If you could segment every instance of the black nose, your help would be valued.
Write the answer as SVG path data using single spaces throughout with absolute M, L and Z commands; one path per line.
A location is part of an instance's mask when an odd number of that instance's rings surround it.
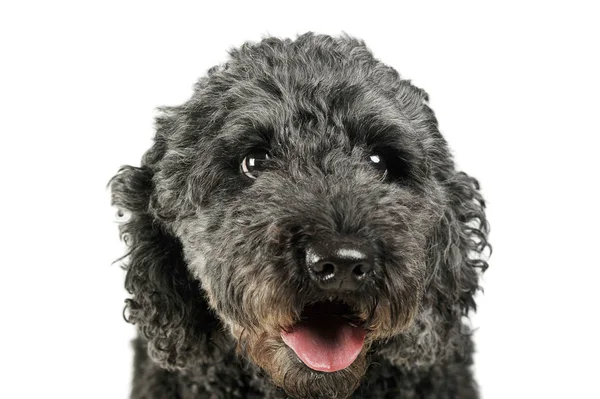
M 324 289 L 334 291 L 353 291 L 358 289 L 365 279 L 369 278 L 373 269 L 373 252 L 370 245 L 358 240 L 350 239 L 346 239 L 342 241 L 313 243 L 306 248 L 306 264 L 311 278 L 316 282 L 318 286 Z

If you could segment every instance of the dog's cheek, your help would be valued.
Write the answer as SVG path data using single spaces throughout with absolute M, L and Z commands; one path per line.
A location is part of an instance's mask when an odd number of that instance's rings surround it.
M 436 216 L 435 205 L 436 201 L 429 201 L 418 194 L 398 189 L 393 192 L 394 196 L 389 195 L 380 200 L 380 204 L 372 214 L 370 229 L 375 239 L 380 265 L 380 272 L 378 282 L 378 305 L 371 317 L 371 337 L 375 340 L 389 338 L 408 330 L 418 314 L 422 301 L 427 277 L 426 254 L 426 238 Z
M 215 217 L 208 211 L 203 211 L 193 218 L 180 222 L 177 228 L 177 233 L 182 242 L 188 267 L 194 277 L 199 281 L 211 307 L 221 319 L 232 329 L 238 328 L 267 331 L 277 335 L 282 325 L 289 325 L 297 315 L 293 311 L 294 305 L 292 297 L 284 292 L 285 282 L 280 280 L 280 273 L 276 273 L 278 258 L 273 245 L 274 237 L 278 232 L 266 226 L 254 226 L 256 222 L 251 223 L 229 217 L 216 228 Z
M 378 304 L 371 316 L 369 328 L 371 332 L 370 336 L 371 340 L 386 339 L 408 330 L 417 316 L 422 300 L 424 281 L 424 261 L 423 263 L 415 253 L 415 258 L 410 262 L 388 265 L 385 271 L 385 279 L 379 291 Z
M 210 287 L 216 286 L 215 278 L 218 277 L 214 271 L 211 271 L 212 266 L 210 260 L 210 255 L 212 251 L 211 240 L 207 239 L 209 236 L 208 231 L 210 228 L 210 216 L 200 213 L 194 217 L 181 220 L 174 224 L 173 229 L 182 244 L 185 259 L 188 269 L 193 277 L 198 281 L 199 285 L 198 289 L 205 295 L 211 308 L 216 309 L 219 301 L 217 293 L 210 289 Z

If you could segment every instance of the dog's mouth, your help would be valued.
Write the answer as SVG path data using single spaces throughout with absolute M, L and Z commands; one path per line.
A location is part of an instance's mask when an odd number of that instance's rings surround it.
M 313 370 L 325 372 L 335 372 L 349 367 L 355 360 L 363 349 L 366 334 L 366 330 L 361 326 L 361 322 L 348 304 L 336 302 L 317 302 L 306 306 L 302 312 L 300 321 L 291 327 L 282 330 L 281 335 L 285 344 L 292 349 L 304 364 Z

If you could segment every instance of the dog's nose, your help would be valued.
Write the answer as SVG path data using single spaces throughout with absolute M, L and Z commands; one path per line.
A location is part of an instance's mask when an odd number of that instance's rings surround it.
M 326 242 L 314 243 L 308 246 L 306 250 L 306 263 L 310 276 L 317 284 L 320 288 L 332 291 L 355 291 L 360 287 L 364 280 L 369 277 L 373 269 L 373 252 L 370 246 L 357 240 L 348 239 L 340 242 Z

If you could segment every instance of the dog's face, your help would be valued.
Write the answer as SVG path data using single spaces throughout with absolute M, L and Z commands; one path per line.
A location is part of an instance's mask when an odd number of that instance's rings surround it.
M 393 113 L 394 102 L 371 82 L 347 81 L 326 68 L 306 77 L 300 76 L 288 88 L 283 78 L 260 77 L 279 89 L 279 94 L 263 90 L 257 82 L 241 82 L 241 87 L 255 94 L 249 102 L 237 92 L 223 95 L 238 107 L 230 108 L 222 129 L 188 163 L 202 165 L 197 176 L 187 177 L 198 184 L 195 196 L 203 201 L 176 224 L 176 235 L 180 238 L 192 275 L 201 282 L 211 305 L 254 361 L 270 373 L 276 382 L 295 392 L 288 384 L 310 387 L 354 387 L 366 370 L 365 356 L 373 340 L 389 338 L 405 330 L 418 310 L 426 273 L 426 237 L 440 217 L 444 191 L 429 173 L 426 150 L 402 113 Z M 298 70 L 285 73 L 298 76 Z M 209 178 L 214 184 L 202 184 Z M 323 338 L 324 329 L 331 338 Z
M 455 172 L 445 144 L 437 130 L 435 118 L 427 106 L 425 93 L 399 78 L 395 71 L 374 60 L 366 48 L 356 41 L 306 35 L 293 42 L 270 40 L 232 52 L 232 60 L 200 81 L 191 100 L 182 107 L 167 110 L 159 121 L 156 147 L 145 156 L 152 184 L 148 194 L 148 207 L 154 223 L 159 222 L 182 250 L 187 276 L 180 277 L 187 286 L 185 296 L 194 296 L 192 287 L 196 281 L 196 297 L 185 306 L 207 300 L 212 311 L 236 340 L 239 352 L 266 371 L 273 381 L 295 397 L 347 397 L 357 388 L 369 365 L 369 356 L 386 342 L 424 335 L 425 312 L 447 296 L 455 299 L 456 318 L 469 303 L 462 302 L 466 287 L 459 282 L 432 282 L 446 275 L 438 270 L 453 252 L 451 236 L 440 244 L 440 227 L 450 229 L 454 221 L 447 221 L 454 198 L 448 184 Z M 470 295 L 477 287 L 476 278 L 467 272 L 467 290 Z M 433 245 L 446 245 L 446 257 L 432 253 Z M 195 323 L 179 320 L 178 328 L 203 328 Z M 140 312 L 134 312 L 133 322 L 145 323 Z M 193 317 L 194 310 L 181 317 Z M 457 231 L 456 243 L 463 238 Z

